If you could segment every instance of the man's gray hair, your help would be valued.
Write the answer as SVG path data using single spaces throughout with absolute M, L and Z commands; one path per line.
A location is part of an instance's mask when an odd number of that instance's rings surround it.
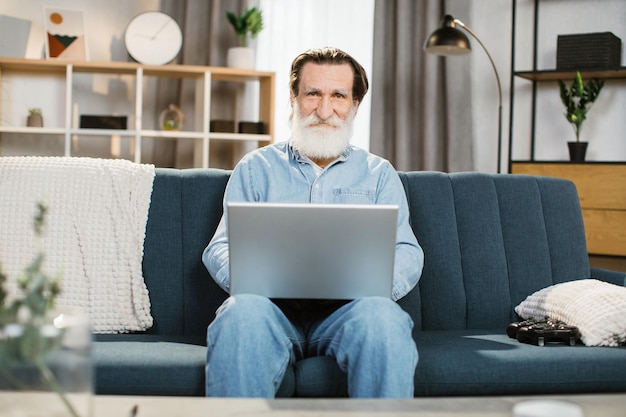
M 367 75 L 364 69 L 355 59 L 345 52 L 337 48 L 331 47 L 323 47 L 325 48 L 310 49 L 297 56 L 292 63 L 291 67 L 289 85 L 290 83 L 290 90 L 294 97 L 297 97 L 299 92 L 299 84 L 301 69 L 306 63 L 311 62 L 318 64 L 331 64 L 335 65 L 347 63 L 353 68 L 354 78 L 352 93 L 353 99 L 360 104 L 369 87 Z

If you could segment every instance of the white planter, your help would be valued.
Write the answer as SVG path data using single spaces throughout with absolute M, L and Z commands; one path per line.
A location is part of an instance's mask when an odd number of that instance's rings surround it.
M 233 47 L 228 50 L 227 57 L 227 66 L 232 68 L 249 69 L 254 69 L 254 49 L 247 47 Z

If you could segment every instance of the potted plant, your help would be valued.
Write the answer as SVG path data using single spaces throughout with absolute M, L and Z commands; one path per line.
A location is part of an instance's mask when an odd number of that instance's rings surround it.
M 566 108 L 565 116 L 568 122 L 572 124 L 576 137 L 576 142 L 568 142 L 569 153 L 571 162 L 581 162 L 585 160 L 585 155 L 588 142 L 580 142 L 580 134 L 583 123 L 586 119 L 587 114 L 595 100 L 597 99 L 604 85 L 604 80 L 592 79 L 584 83 L 580 72 L 578 70 L 570 87 L 568 88 L 563 81 L 559 80 L 560 92 L 560 97 L 562 102 Z
M 41 110 L 40 108 L 30 108 L 29 110 L 29 114 L 27 118 L 27 126 L 30 127 L 43 127 L 43 119 L 42 115 Z
M 249 39 L 255 39 L 263 28 L 263 21 L 262 12 L 254 6 L 241 14 L 236 14 L 232 12 L 227 12 L 226 17 L 231 24 L 237 36 L 239 46 L 228 49 L 227 62 L 228 67 L 250 69 L 254 68 L 253 51 L 249 46 Z

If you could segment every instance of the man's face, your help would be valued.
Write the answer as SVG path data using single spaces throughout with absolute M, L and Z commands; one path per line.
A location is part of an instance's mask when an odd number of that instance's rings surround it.
M 310 62 L 302 66 L 299 83 L 299 93 L 297 97 L 292 97 L 292 102 L 297 101 L 301 117 L 306 117 L 315 114 L 320 120 L 325 120 L 335 115 L 345 121 L 355 104 L 352 95 L 354 76 L 352 68 L 348 63 L 339 65 L 327 64 L 318 64 Z
M 302 67 L 300 76 L 298 97 L 291 96 L 293 111 L 292 129 L 293 133 L 292 142 L 294 147 L 305 155 L 313 159 L 324 159 L 335 158 L 346 150 L 352 133 L 352 121 L 359 103 L 354 101 L 352 94 L 354 76 L 352 68 L 349 64 L 325 64 L 307 63 Z

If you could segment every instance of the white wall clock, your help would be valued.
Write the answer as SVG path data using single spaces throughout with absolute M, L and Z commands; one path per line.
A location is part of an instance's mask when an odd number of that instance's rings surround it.
M 131 57 L 141 63 L 149 65 L 162 65 L 170 62 L 177 56 L 181 49 L 183 39 L 182 32 L 179 25 L 172 17 L 165 13 L 158 11 L 148 11 L 138 15 L 131 20 L 126 29 L 125 36 L 125 45 Z

